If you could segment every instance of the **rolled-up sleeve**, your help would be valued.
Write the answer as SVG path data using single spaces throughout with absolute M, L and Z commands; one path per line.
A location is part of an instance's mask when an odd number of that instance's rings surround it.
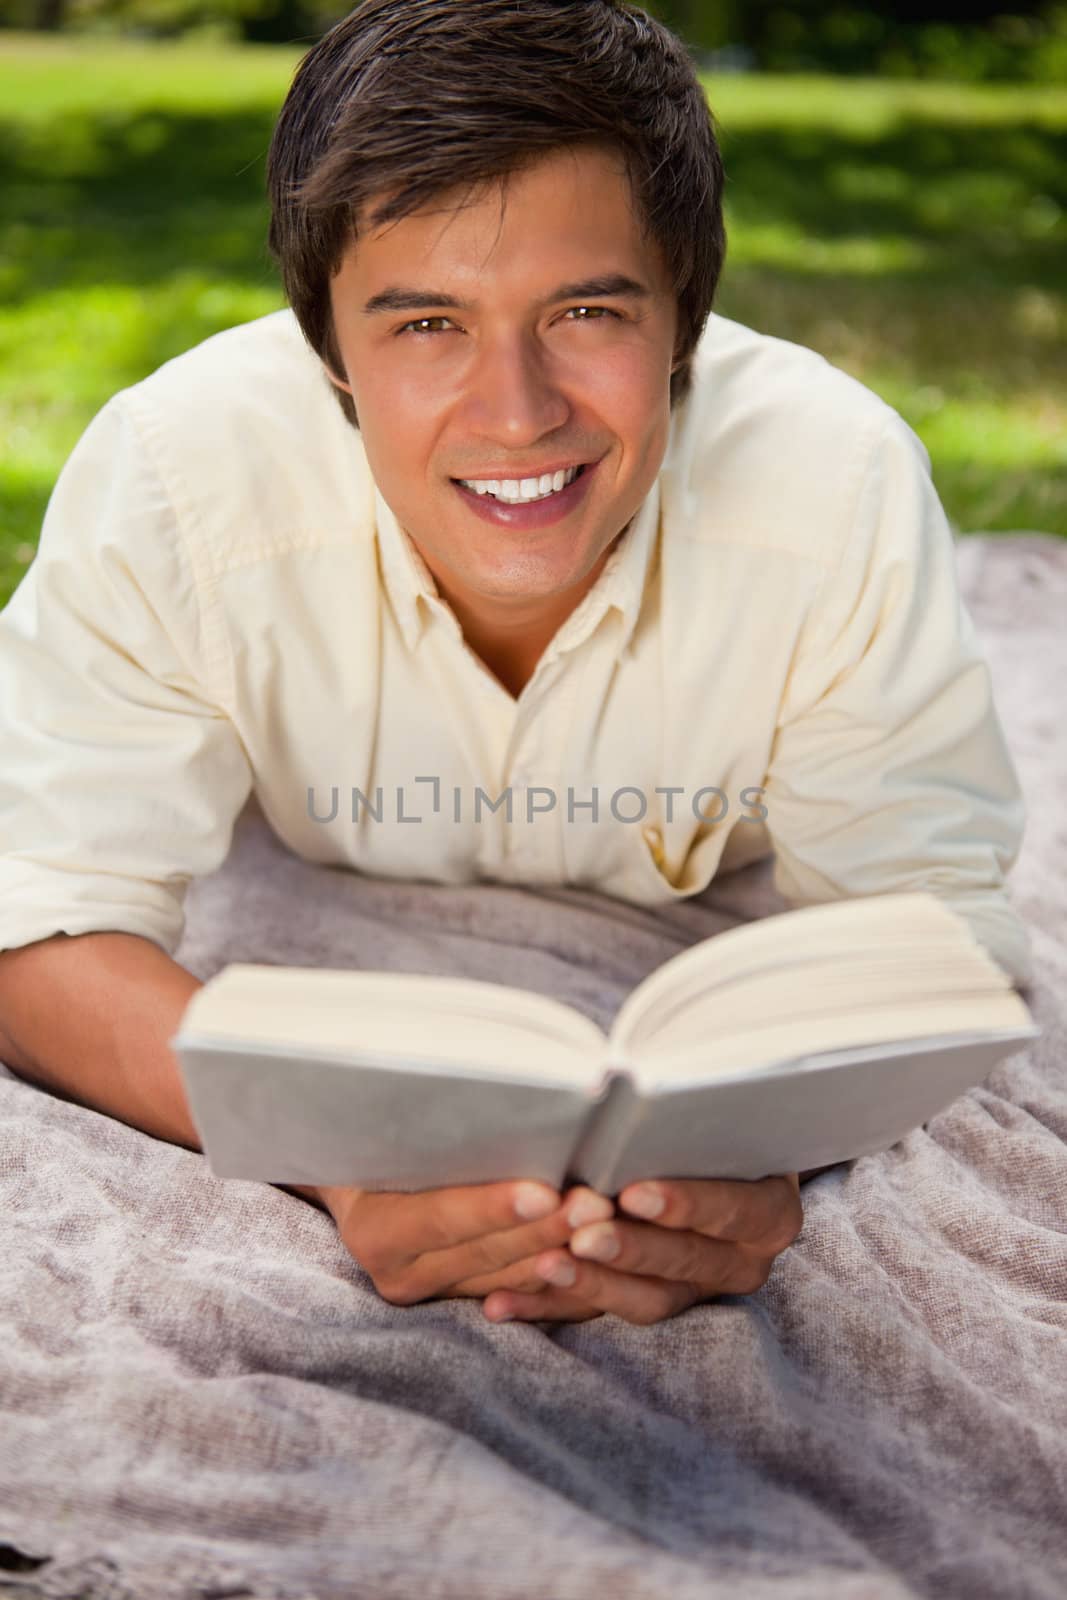
M 994 705 L 990 672 L 958 588 L 953 537 L 931 480 L 928 455 L 913 431 L 895 414 L 883 419 L 861 477 L 856 509 L 838 560 L 830 563 L 798 648 L 780 711 L 763 800 L 776 855 L 775 886 L 791 905 L 917 889 L 930 891 L 956 910 L 1016 985 L 1032 980 L 1030 936 L 1006 895 L 1004 878 L 1019 853 L 1026 817 L 1021 789 Z
M 236 818 L 253 784 L 247 754 L 216 693 L 219 664 L 205 645 L 204 602 L 177 519 L 122 393 L 107 404 L 86 429 L 60 474 L 47 510 L 35 559 L 0 617 L 0 950 L 22 946 L 60 932 L 125 931 L 151 939 L 173 956 L 184 930 L 183 902 L 190 879 L 213 871 L 226 858 Z

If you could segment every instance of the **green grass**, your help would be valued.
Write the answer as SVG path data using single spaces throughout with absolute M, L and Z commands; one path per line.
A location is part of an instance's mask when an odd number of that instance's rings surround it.
M 1032 528 L 1067 536 L 1067 96 L 1062 90 L 881 81 L 736 78 L 707 82 L 728 166 L 729 254 L 718 309 L 762 329 L 811 346 L 876 390 L 912 424 L 930 451 L 936 483 L 954 525 L 963 531 Z
M 880 393 L 914 426 L 931 452 L 937 485 L 954 525 L 963 530 L 1041 529 L 1067 536 L 1067 96 L 1060 90 L 805 78 L 707 79 L 726 157 L 729 252 L 717 309 L 765 331 L 812 346 Z M 301 49 L 134 44 L 0 34 L 0 604 L 7 598 L 32 556 L 48 494 L 63 461 L 90 417 L 113 392 L 209 334 L 284 303 L 265 244 L 264 162 L 272 125 Z

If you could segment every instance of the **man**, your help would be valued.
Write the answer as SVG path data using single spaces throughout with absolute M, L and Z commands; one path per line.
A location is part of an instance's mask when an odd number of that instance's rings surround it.
M 708 315 L 723 259 L 722 169 L 708 107 L 682 45 L 637 7 L 595 0 L 367 0 L 302 61 L 270 151 L 271 237 L 292 309 L 211 339 L 108 402 L 86 431 L 54 490 L 36 560 L 1 619 L 0 1054 L 15 1070 L 168 1140 L 199 1148 L 168 1039 L 198 981 L 175 962 L 186 885 L 224 860 L 236 817 L 253 787 L 272 826 L 301 855 L 388 876 L 586 885 L 648 905 L 699 892 L 715 872 L 776 849 L 776 885 L 793 904 L 922 887 L 945 897 L 1018 982 L 1028 977 L 1027 938 L 1003 891 L 1023 825 L 1021 797 L 992 702 L 988 672 L 956 590 L 952 541 L 918 440 L 881 400 L 815 355 Z M 477 1293 L 487 1315 L 579 1320 L 607 1312 L 650 1323 L 718 1293 L 757 1289 L 802 1223 L 797 1173 L 755 1183 L 670 1181 L 605 1197 L 514 1182 L 396 1196 L 311 1188 L 383 1295 L 397 1303 Z

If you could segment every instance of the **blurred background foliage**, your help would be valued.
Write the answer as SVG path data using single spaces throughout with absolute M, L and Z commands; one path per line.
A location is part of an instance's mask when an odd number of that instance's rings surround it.
M 936 484 L 956 529 L 1067 531 L 1067 95 L 1063 83 L 1067 8 L 922 10 L 924 20 L 909 20 L 908 8 L 663 2 L 650 7 L 682 33 L 700 66 L 726 157 L 729 250 L 716 310 L 762 330 L 812 347 L 883 395 L 914 427 L 930 451 Z M 284 304 L 265 240 L 264 162 L 274 120 L 298 59 L 341 11 L 292 0 L 0 0 L 0 159 L 0 605 L 30 562 L 55 474 L 89 419 L 111 394 L 212 333 Z
M 697 53 L 721 57 L 705 65 L 742 65 L 764 71 L 933 77 L 972 81 L 1067 81 L 1067 4 L 1060 0 L 1028 5 L 1011 0 L 972 0 L 968 3 L 941 3 L 937 0 L 874 0 L 863 5 L 807 0 L 646 0 L 646 8 L 678 32 Z M 287 42 L 316 38 L 349 8 L 327 0 L 0 0 L 0 24 L 15 28 L 134 33 L 142 37 L 166 38 L 196 32 L 210 37 L 257 42 Z
M 648 7 L 681 34 L 697 52 L 716 55 L 719 65 L 735 64 L 772 72 L 811 72 L 948 79 L 955 81 L 1016 81 L 1067 82 L 1067 6 L 1061 2 L 1019 6 L 1010 0 L 948 4 L 932 0 L 917 0 L 846 5 L 823 0 L 677 0 L 659 0 Z

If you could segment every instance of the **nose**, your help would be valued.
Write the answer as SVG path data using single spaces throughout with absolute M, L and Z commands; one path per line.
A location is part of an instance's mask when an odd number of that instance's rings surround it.
M 571 408 L 561 385 L 561 375 L 554 367 L 552 357 L 532 334 L 517 332 L 485 338 L 469 371 L 466 401 L 468 422 L 474 430 L 487 437 L 518 447 L 562 426 L 568 420 Z

